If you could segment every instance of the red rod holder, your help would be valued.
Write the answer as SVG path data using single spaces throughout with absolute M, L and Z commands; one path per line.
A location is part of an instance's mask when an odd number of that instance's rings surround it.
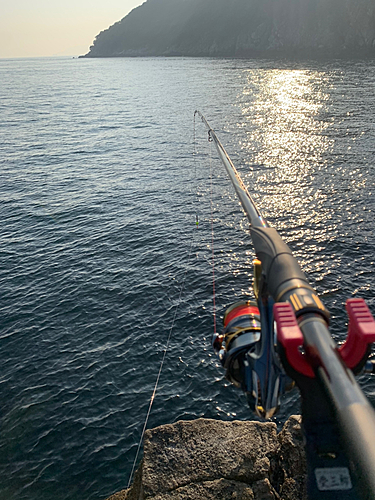
M 349 317 L 349 321 L 348 334 L 345 343 L 339 348 L 339 352 L 346 365 L 351 369 L 355 369 L 363 359 L 366 354 L 369 344 L 375 342 L 375 321 L 367 305 L 363 299 L 357 298 L 353 298 L 346 301 L 346 307 Z
M 349 323 L 348 334 L 345 343 L 338 350 L 341 357 L 348 368 L 355 369 L 361 362 L 366 355 L 370 344 L 375 342 L 375 321 L 364 300 L 359 298 L 347 299 L 346 307 L 349 317 Z M 286 355 L 287 360 L 293 369 L 308 377 L 314 377 L 314 371 L 304 355 L 301 351 L 304 342 L 303 335 L 299 327 L 291 304 L 286 303 L 276 303 L 273 308 L 274 316 L 277 326 L 277 339 L 283 347 Z
M 311 378 L 315 376 L 313 369 L 306 359 L 304 355 L 300 350 L 304 342 L 303 335 L 299 327 L 291 304 L 287 302 L 283 302 L 281 303 L 275 303 L 273 307 L 274 318 L 277 325 L 277 338 L 281 345 L 283 346 L 286 356 L 288 362 L 293 369 L 306 376 Z

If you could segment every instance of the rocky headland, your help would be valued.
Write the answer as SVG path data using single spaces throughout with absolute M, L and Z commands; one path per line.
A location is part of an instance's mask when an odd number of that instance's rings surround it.
M 85 57 L 174 56 L 245 57 L 338 57 L 361 58 L 375 56 L 375 2 L 371 0 L 193 0 L 148 0 L 121 20 L 98 34 Z
M 146 432 L 144 440 L 144 457 L 136 474 L 132 487 L 112 495 L 108 500 L 230 500 L 306 500 L 305 483 L 306 466 L 300 416 L 291 416 L 278 435 L 275 423 L 249 422 L 238 421 L 228 422 L 205 419 L 185 421 L 164 425 Z

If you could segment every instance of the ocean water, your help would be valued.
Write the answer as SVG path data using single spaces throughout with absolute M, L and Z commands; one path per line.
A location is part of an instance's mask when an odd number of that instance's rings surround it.
M 375 315 L 375 125 L 375 63 L 370 61 L 294 62 L 212 59 L 49 59 L 0 60 L 0 361 L 0 500 L 100 500 L 127 485 L 168 336 L 172 336 L 147 427 L 200 417 L 232 420 L 253 418 L 240 391 L 228 384 L 210 346 L 213 324 L 211 246 L 210 169 L 212 182 L 217 329 L 226 306 L 251 292 L 253 248 L 239 203 L 201 123 L 192 120 L 195 108 L 204 113 L 233 160 L 264 215 L 289 244 L 332 315 L 332 336 L 338 341 L 344 340 L 348 322 L 343 308 L 347 297 L 363 297 Z M 297 391 L 285 395 L 276 422 L 280 426 L 290 414 L 300 411 Z M 375 380 L 363 375 L 359 380 L 370 401 L 375 404 Z M 195 227 L 196 213 L 201 223 Z

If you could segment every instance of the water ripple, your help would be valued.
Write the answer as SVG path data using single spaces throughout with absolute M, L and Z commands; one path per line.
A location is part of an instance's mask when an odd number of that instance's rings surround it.
M 363 296 L 375 313 L 374 274 L 374 215 L 373 118 L 375 69 L 372 63 L 334 63 L 318 67 L 312 63 L 289 66 L 286 62 L 171 59 L 70 60 L 60 59 L 0 61 L 2 119 L 0 123 L 0 212 L 2 223 L 0 242 L 1 359 L 0 456 L 0 498 L 51 500 L 98 499 L 126 487 L 168 335 L 178 305 L 175 324 L 148 427 L 201 416 L 228 420 L 252 418 L 243 395 L 227 383 L 211 349 L 212 305 L 209 162 L 214 168 L 213 191 L 218 329 L 225 307 L 251 290 L 253 249 L 248 234 L 248 226 L 220 163 L 209 147 L 205 130 L 197 129 L 197 155 L 193 156 L 193 110 L 200 107 L 215 128 L 265 215 L 293 249 L 303 268 L 332 313 L 332 333 L 340 341 L 347 327 L 342 305 L 349 296 Z M 279 427 L 288 415 L 298 411 L 298 394 L 285 395 L 281 412 L 275 420 Z M 363 377 L 360 383 L 375 402 L 374 383 Z M 200 229 L 195 231 L 195 211 L 199 211 Z M 184 282 L 182 301 L 178 298 Z

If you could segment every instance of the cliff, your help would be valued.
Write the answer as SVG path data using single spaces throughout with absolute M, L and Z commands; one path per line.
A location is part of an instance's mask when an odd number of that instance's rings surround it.
M 256 500 L 305 500 L 305 474 L 306 466 L 300 422 L 300 417 L 292 415 L 278 435 L 275 423 L 246 422 L 238 421 L 230 422 L 202 419 L 191 421 L 180 421 L 171 425 L 165 425 L 146 432 L 144 442 L 144 456 L 131 488 L 112 495 L 108 500 L 215 500 L 219 499 Z
M 371 0 L 148 0 L 143 4 L 136 8 L 120 21 L 98 34 L 86 57 L 147 56 L 211 56 L 230 57 L 281 56 L 294 56 L 371 57 L 375 55 L 375 2 Z

